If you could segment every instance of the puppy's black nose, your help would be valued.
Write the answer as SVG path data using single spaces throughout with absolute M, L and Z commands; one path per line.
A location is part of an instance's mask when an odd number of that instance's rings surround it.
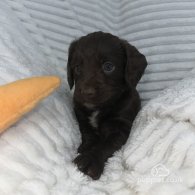
M 82 89 L 81 92 L 82 94 L 89 97 L 93 97 L 94 96 L 96 92 L 94 88 L 84 88 L 86 89 Z

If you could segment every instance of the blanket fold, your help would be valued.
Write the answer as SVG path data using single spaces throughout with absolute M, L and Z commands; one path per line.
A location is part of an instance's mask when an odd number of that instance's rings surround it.
M 195 88 L 195 71 L 192 71 L 190 78 L 187 78 L 180 82 L 175 86 L 164 91 L 156 98 L 148 103 L 139 114 L 134 124 L 133 131 L 130 138 L 124 148 L 123 159 L 127 168 L 127 171 L 133 179 L 131 185 L 141 194 L 159 194 L 157 195 L 166 194 L 172 195 L 181 194 L 185 195 L 188 194 L 195 193 L 194 189 L 195 183 L 194 177 L 195 169 Z M 152 173 L 156 172 L 156 175 Z

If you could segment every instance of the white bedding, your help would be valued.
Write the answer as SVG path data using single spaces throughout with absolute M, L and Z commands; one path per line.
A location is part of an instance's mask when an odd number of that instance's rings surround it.
M 190 195 L 195 194 L 195 161 L 194 157 L 195 149 L 195 70 L 190 74 L 188 74 L 186 79 L 175 86 L 163 92 L 158 97 L 147 104 L 142 110 L 136 120 L 130 137 L 127 143 L 120 151 L 116 152 L 113 158 L 110 158 L 105 168 L 105 171 L 99 181 L 93 181 L 78 171 L 71 161 L 75 157 L 80 138 L 78 127 L 76 123 L 72 109 L 71 100 L 66 82 L 64 82 L 62 87 L 51 96 L 45 100 L 33 111 L 27 115 L 20 121 L 0 136 L 0 195 L 73 195 L 154 195 Z M 21 26 L 21 21 L 16 18 L 12 10 L 4 2 L 0 2 L 0 84 L 30 76 L 45 74 L 56 74 L 65 79 L 64 71 L 59 71 L 53 60 L 49 61 L 54 57 L 47 58 L 36 42 L 31 39 L 26 29 Z
M 195 0 L 109 0 L 20 0 L 4 0 L 11 8 L 28 32 L 42 49 L 47 58 L 59 67 L 66 68 L 68 47 L 70 42 L 74 39 L 82 35 L 95 31 L 101 30 L 110 32 L 126 39 L 140 49 L 141 52 L 146 55 L 149 64 L 143 77 L 138 87 L 142 100 L 143 105 L 151 99 L 155 97 L 164 89 L 176 83 L 180 80 L 185 77 L 187 73 L 195 67 L 195 37 L 194 33 L 195 29 Z

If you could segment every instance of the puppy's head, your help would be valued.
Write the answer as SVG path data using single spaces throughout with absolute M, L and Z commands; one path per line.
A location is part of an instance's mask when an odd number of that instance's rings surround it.
M 122 92 L 128 88 L 135 88 L 143 73 L 147 65 L 146 59 L 136 48 L 125 41 L 120 39 L 119 38 L 108 33 L 99 32 L 95 32 L 81 38 L 71 43 L 69 50 L 69 54 L 67 67 L 68 81 L 71 90 L 75 83 L 74 99 L 79 102 L 86 105 L 98 106 L 107 102 L 119 96 Z

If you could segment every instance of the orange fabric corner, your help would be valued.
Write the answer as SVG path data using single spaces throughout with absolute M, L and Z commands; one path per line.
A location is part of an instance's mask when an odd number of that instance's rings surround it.
M 46 97 L 56 89 L 60 84 L 60 80 L 58 77 L 54 76 L 44 76 L 40 77 L 36 77 L 19 80 L 2 86 L 0 86 L 0 133 L 1 133 L 7 128 L 22 117 L 23 115 L 33 109 L 42 99 Z

